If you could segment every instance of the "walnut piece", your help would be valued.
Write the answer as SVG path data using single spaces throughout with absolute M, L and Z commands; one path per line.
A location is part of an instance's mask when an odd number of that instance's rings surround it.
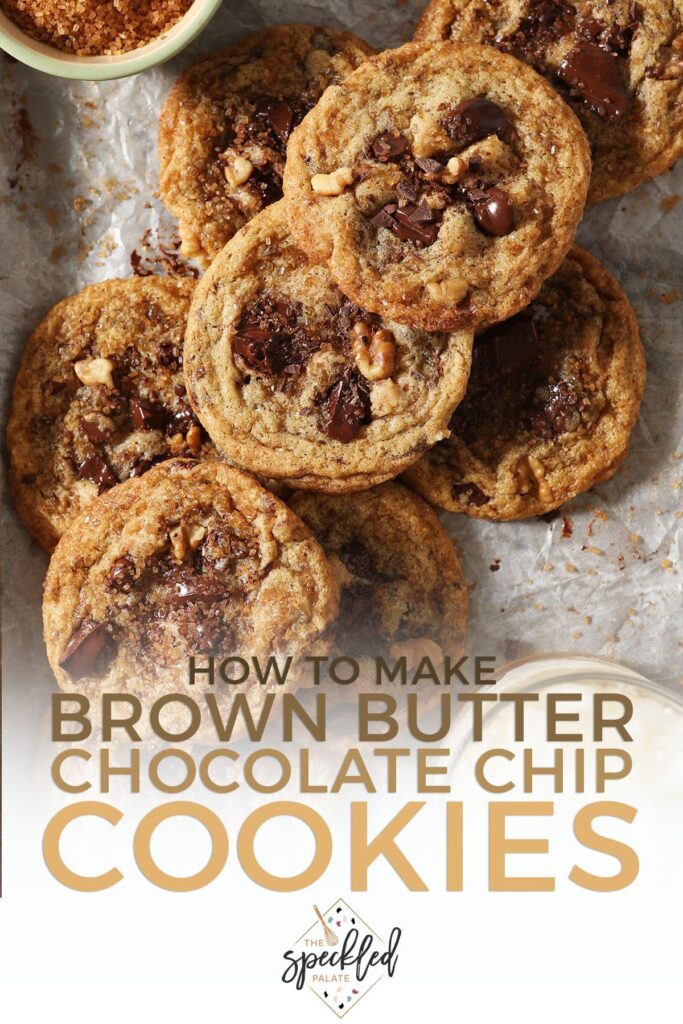
M 170 531 L 169 537 L 174 557 L 178 562 L 184 561 L 190 551 L 195 551 L 206 535 L 206 528 L 200 525 L 194 524 L 179 524 Z
M 224 170 L 225 176 L 230 185 L 234 187 L 240 186 L 246 183 L 252 175 L 253 169 L 253 165 L 250 160 L 242 156 L 236 156 L 232 161 L 232 163 L 227 165 Z
M 545 477 L 546 473 L 543 463 L 535 457 L 530 455 L 528 458 L 529 467 L 537 484 L 538 494 L 541 501 L 546 502 L 553 500 L 553 493 Z
M 312 177 L 311 182 L 312 189 L 317 195 L 332 197 L 341 195 L 347 186 L 351 185 L 354 179 L 353 170 L 349 167 L 342 167 L 329 174 L 317 174 Z
M 449 159 L 445 169 L 439 176 L 440 180 L 446 184 L 455 184 L 461 178 L 468 168 L 468 161 L 461 156 L 454 156 Z
M 184 226 L 182 233 L 182 241 L 180 249 L 180 255 L 185 259 L 203 259 L 204 255 L 200 238 L 196 232 Z
M 104 385 L 107 389 L 112 390 L 114 389 L 113 373 L 115 366 L 111 359 L 105 358 L 94 358 L 76 361 L 74 364 L 74 371 L 79 380 L 86 386 Z
M 462 279 L 454 278 L 449 280 L 438 282 L 429 282 L 426 286 L 429 296 L 434 300 L 441 303 L 448 303 L 459 304 L 466 296 L 470 286 Z
M 553 493 L 545 477 L 545 468 L 542 462 L 534 456 L 529 455 L 521 458 L 518 462 L 515 472 L 519 493 L 523 495 L 529 494 L 536 485 L 538 498 L 545 503 L 553 500 Z
M 357 367 L 365 378 L 369 380 L 382 380 L 392 376 L 395 366 L 396 347 L 393 335 L 387 329 L 379 329 L 373 333 L 368 325 L 363 322 L 357 322 L 353 329 L 352 349 Z
M 196 423 L 189 428 L 186 437 L 186 443 L 188 448 L 193 456 L 198 457 L 201 450 L 201 432 L 200 428 Z

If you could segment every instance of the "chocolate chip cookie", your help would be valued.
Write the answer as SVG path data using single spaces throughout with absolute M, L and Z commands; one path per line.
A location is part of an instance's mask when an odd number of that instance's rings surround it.
M 465 391 L 471 356 L 472 332 L 429 333 L 384 319 L 353 304 L 331 282 L 327 268 L 311 264 L 290 235 L 283 204 L 279 202 L 250 222 L 220 253 L 195 291 L 185 342 L 185 371 L 189 397 L 196 413 L 217 446 L 233 462 L 261 476 L 286 482 L 296 488 L 338 492 L 365 488 L 394 476 L 447 434 L 448 419 Z
M 546 282 L 534 303 L 522 313 L 476 337 L 472 372 L 465 399 L 453 415 L 450 438 L 436 446 L 403 477 L 407 483 L 430 501 L 451 511 L 492 520 L 520 519 L 547 513 L 598 482 L 608 479 L 627 455 L 630 435 L 638 414 L 645 383 L 645 362 L 634 311 L 617 282 L 596 258 L 576 246 L 553 277 Z
M 331 86 L 291 137 L 283 182 L 292 234 L 312 259 L 329 263 L 333 277 L 343 292 L 365 309 L 426 330 L 449 330 L 487 326 L 523 309 L 566 254 L 583 211 L 590 170 L 589 148 L 578 121 L 546 81 L 525 65 L 489 47 L 442 43 L 433 46 L 413 44 L 371 58 L 340 85 Z
M 326 654 L 333 640 L 333 626 L 338 610 L 338 588 L 324 554 L 302 522 L 286 506 L 247 475 L 214 458 L 197 462 L 179 458 L 157 466 L 140 479 L 130 480 L 95 500 L 68 528 L 52 556 L 44 591 L 44 624 L 48 658 L 62 690 L 98 694 L 102 691 L 130 693 L 149 701 L 187 687 L 189 655 L 236 656 L 259 659 L 264 670 L 271 655 L 283 666 L 285 657 L 296 659 L 309 654 Z M 269 686 L 255 683 L 236 686 L 222 681 L 216 669 L 215 686 L 205 688 L 215 694 L 225 711 L 237 692 L 245 694 L 251 706 L 258 707 L 264 693 L 276 688 L 272 674 Z M 192 688 L 194 697 L 204 689 L 199 682 Z
M 155 463 L 175 455 L 201 456 L 212 448 L 191 409 L 182 377 L 182 342 L 194 284 L 186 279 L 151 277 L 113 280 L 90 286 L 54 306 L 30 337 L 16 381 L 7 432 L 12 493 L 19 514 L 32 535 L 48 551 L 54 547 L 66 526 L 94 497 L 130 477 L 140 476 Z
M 432 0 L 417 28 L 415 39 L 422 42 L 448 39 L 464 43 L 488 43 L 523 60 L 545 76 L 578 115 L 590 142 L 594 166 L 587 200 L 591 203 L 627 192 L 644 181 L 667 170 L 683 152 L 683 2 L 679 0 L 540 0 L 507 0 L 493 5 L 486 0 Z
M 230 48 L 200 60 L 184 73 L 171 92 L 162 111 L 159 129 L 159 147 L 161 166 L 160 190 L 163 201 L 178 220 L 184 255 L 206 265 L 242 225 L 280 196 L 286 146 L 291 133 L 329 84 L 339 81 L 375 50 L 348 32 L 305 25 L 285 25 L 267 29 Z
M 334 496 L 299 492 L 290 499 L 291 508 L 305 521 L 325 551 L 339 583 L 341 596 L 337 640 L 337 651 L 345 656 L 406 657 L 413 663 L 427 656 L 437 665 L 443 656 L 460 657 L 464 648 L 468 609 L 467 592 L 457 554 L 438 518 L 425 502 L 397 483 L 391 482 L 360 493 Z

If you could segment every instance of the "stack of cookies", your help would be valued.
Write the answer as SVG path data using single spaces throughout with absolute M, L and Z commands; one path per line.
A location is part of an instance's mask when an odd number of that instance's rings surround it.
M 168 277 L 99 284 L 57 305 L 33 334 L 18 377 L 8 433 L 16 504 L 31 533 L 53 554 L 44 596 L 47 652 L 61 687 L 123 690 L 147 696 L 184 684 L 189 654 L 216 653 L 260 658 L 331 653 L 404 656 L 411 665 L 463 651 L 468 603 L 457 555 L 430 505 L 490 520 L 522 519 L 548 512 L 615 472 L 625 457 L 644 388 L 645 366 L 635 315 L 620 286 L 596 258 L 573 244 L 586 203 L 621 193 L 667 167 L 683 152 L 683 31 L 679 5 L 614 3 L 432 0 L 412 44 L 379 54 L 348 33 L 301 25 L 272 28 L 191 67 L 174 86 L 160 118 L 161 196 L 178 221 L 184 254 L 207 269 L 197 286 Z M 254 705 L 268 687 L 254 686 Z

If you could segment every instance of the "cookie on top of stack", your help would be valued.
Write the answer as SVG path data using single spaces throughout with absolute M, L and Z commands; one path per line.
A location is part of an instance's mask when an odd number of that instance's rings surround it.
M 485 43 L 516 57 L 541 73 L 579 118 L 590 143 L 593 167 L 588 199 L 589 205 L 630 191 L 645 181 L 668 170 L 683 153 L 683 0 L 517 0 L 506 0 L 493 4 L 485 0 L 431 0 L 416 29 L 415 40 L 422 42 L 449 40 L 459 43 Z
M 505 26 L 479 32 L 458 3 L 434 0 L 413 43 L 379 54 L 347 33 L 296 25 L 267 30 L 194 65 L 177 82 L 160 117 L 161 195 L 178 222 L 186 252 L 209 268 L 191 297 L 188 287 L 164 321 L 177 360 L 172 367 L 160 358 L 167 342 L 154 324 L 135 324 L 87 290 L 52 312 L 31 341 L 17 383 L 8 439 L 18 502 L 25 521 L 46 547 L 57 545 L 44 602 L 48 651 L 60 685 L 125 683 L 133 663 L 139 689 L 160 687 L 159 665 L 173 675 L 192 652 L 279 654 L 335 650 L 403 655 L 409 663 L 463 650 L 467 613 L 466 593 L 456 553 L 429 505 L 390 479 L 398 477 L 434 505 L 487 519 L 518 519 L 547 512 L 613 473 L 625 458 L 646 375 L 634 310 L 606 268 L 572 243 L 590 190 L 602 191 L 612 130 L 597 144 L 582 103 L 592 109 L 587 82 L 559 86 L 551 62 L 593 59 L 598 70 L 623 59 L 620 40 L 627 40 L 632 74 L 660 36 L 645 33 L 636 18 L 619 33 L 557 15 L 558 4 L 505 3 Z M 670 160 L 682 138 L 676 119 L 658 142 L 661 159 Z M 642 87 L 657 110 L 665 93 L 676 110 L 676 86 Z M 621 104 L 615 101 L 592 112 L 615 127 Z M 76 314 L 89 328 L 77 344 L 67 323 Z M 172 424 L 187 414 L 195 446 Z M 120 290 L 142 285 L 111 282 L 111 305 Z M 291 509 L 254 478 L 286 497 L 292 488 Z M 598 161 L 593 176 L 586 128 Z M 654 174 L 658 156 L 643 164 Z

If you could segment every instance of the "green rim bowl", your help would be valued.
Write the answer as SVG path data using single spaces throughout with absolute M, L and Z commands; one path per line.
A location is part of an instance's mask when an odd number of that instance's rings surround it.
M 139 74 L 168 61 L 188 45 L 205 27 L 216 12 L 223 0 L 194 0 L 193 4 L 183 17 L 168 31 L 144 46 L 123 54 L 87 57 L 78 56 L 64 52 L 33 39 L 25 33 L 0 11 L 0 48 L 21 62 L 39 71 L 58 77 L 91 81 L 110 80 Z

